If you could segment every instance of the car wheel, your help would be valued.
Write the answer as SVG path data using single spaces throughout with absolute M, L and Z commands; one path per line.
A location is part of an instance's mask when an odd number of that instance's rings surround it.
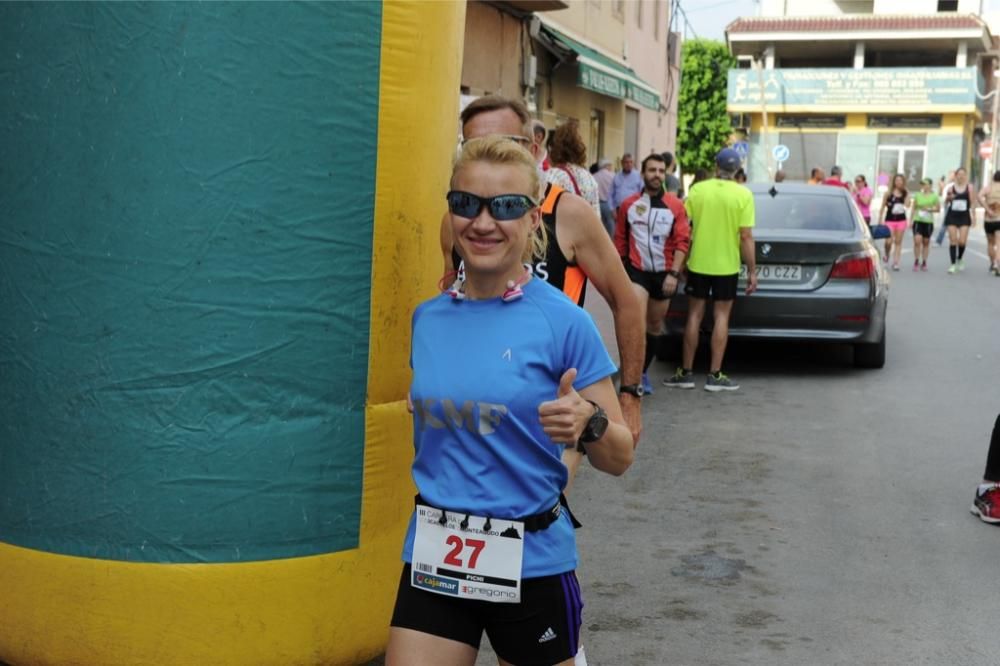
M 661 362 L 676 361 L 681 360 L 683 341 L 681 336 L 664 336 L 661 339 L 655 354 L 656 359 Z
M 856 344 L 854 347 L 854 366 L 861 368 L 883 368 L 885 363 L 886 343 L 886 334 L 884 330 L 880 339 L 877 343 Z

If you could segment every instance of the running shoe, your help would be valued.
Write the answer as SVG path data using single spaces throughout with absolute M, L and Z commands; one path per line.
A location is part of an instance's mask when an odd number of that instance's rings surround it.
M 972 514 L 977 516 L 984 522 L 991 524 L 1000 524 L 1000 484 L 995 484 L 981 492 L 977 489 L 975 498 L 970 510 Z
M 958 268 L 958 271 L 964 271 L 965 269 L 965 264 L 964 259 L 959 259 L 957 264 Z
M 653 395 L 653 388 L 651 384 L 647 373 L 644 372 L 642 376 L 642 384 L 645 395 Z
M 921 265 L 920 270 L 923 272 L 927 272 L 928 270 L 926 262 L 923 262 Z
M 692 371 L 686 371 L 682 368 L 677 368 L 674 374 L 670 377 L 663 380 L 662 385 L 673 388 L 692 389 L 695 387 L 694 376 Z
M 898 263 L 894 263 L 892 266 L 892 270 L 895 271 L 899 271 L 900 269 L 900 267 Z
M 913 272 L 917 272 L 919 269 L 919 262 L 914 262 L 912 269 Z
M 726 375 L 720 371 L 716 374 L 708 374 L 704 389 L 711 392 L 728 391 L 734 391 L 740 388 L 739 384 L 735 383 Z
M 953 263 L 948 269 L 947 273 L 951 274 L 955 274 L 957 270 L 957 266 Z

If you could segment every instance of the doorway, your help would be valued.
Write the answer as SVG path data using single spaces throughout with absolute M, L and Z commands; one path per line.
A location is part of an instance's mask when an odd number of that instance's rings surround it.
M 891 185 L 893 176 L 898 173 L 905 176 L 908 190 L 912 192 L 918 191 L 926 169 L 926 160 L 927 152 L 925 135 L 919 135 L 919 146 L 916 135 L 906 142 L 907 135 L 899 135 L 904 140 L 883 143 L 880 139 L 877 155 L 876 183 L 879 189 L 888 189 Z
M 637 162 L 641 159 L 638 153 L 638 140 L 639 110 L 627 107 L 625 109 L 625 130 L 624 153 L 630 153 Z
M 592 108 L 590 120 L 590 132 L 588 150 L 590 158 L 588 162 L 595 162 L 605 157 L 604 152 L 604 111 Z

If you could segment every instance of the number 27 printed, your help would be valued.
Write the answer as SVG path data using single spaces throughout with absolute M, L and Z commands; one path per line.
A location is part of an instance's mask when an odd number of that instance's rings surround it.
M 459 556 L 466 546 L 472 549 L 472 553 L 468 560 L 468 568 L 473 569 L 476 567 L 479 556 L 486 545 L 486 541 L 477 539 L 463 539 L 455 535 L 449 535 L 445 543 L 453 547 L 444 558 L 444 562 L 447 564 L 460 567 L 465 566 Z

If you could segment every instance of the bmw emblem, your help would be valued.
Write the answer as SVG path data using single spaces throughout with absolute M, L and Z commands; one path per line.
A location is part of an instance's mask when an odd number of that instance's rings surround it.
M 767 256 L 771 253 L 772 247 L 769 243 L 764 243 L 761 247 L 761 251 L 762 255 Z

